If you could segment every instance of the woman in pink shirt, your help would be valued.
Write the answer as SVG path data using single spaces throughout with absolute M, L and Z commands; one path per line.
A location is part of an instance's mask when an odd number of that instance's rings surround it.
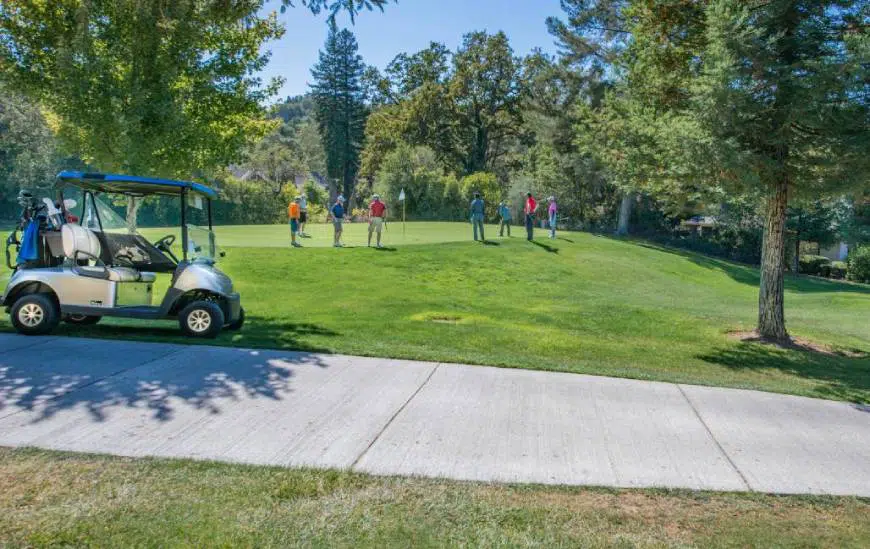
M 554 196 L 550 196 L 548 199 L 549 204 L 548 208 L 548 212 L 550 233 L 550 238 L 555 240 L 556 236 L 557 212 L 558 208 Z

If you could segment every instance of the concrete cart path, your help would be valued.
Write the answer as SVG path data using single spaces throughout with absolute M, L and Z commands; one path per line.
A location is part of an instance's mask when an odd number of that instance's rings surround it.
M 169 456 L 276 465 L 345 468 L 378 474 L 417 475 L 469 480 L 631 487 L 664 487 L 870 496 L 870 410 L 850 404 L 758 392 L 569 374 L 319 354 L 65 338 L 30 338 L 0 333 L 0 444 L 134 456 Z

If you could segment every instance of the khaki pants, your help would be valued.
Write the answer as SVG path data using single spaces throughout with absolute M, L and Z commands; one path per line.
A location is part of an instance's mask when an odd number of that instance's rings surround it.
M 378 217 L 374 217 L 370 219 L 369 229 L 369 233 L 376 232 L 380 235 L 382 233 L 384 221 L 383 218 Z

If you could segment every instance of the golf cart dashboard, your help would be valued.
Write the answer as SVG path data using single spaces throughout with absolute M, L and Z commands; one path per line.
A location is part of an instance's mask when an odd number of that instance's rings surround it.
M 176 264 L 142 236 L 137 234 L 94 232 L 101 243 L 101 259 L 105 264 L 129 267 L 150 272 L 163 273 L 171 273 L 175 271 Z

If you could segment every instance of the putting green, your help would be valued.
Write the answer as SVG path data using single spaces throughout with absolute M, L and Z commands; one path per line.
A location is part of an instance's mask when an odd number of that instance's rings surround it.
M 402 222 L 389 222 L 382 234 L 382 244 L 391 247 L 397 246 L 469 241 L 473 239 L 472 227 L 471 223 L 429 222 L 408 222 L 404 228 Z M 243 225 L 239 226 L 222 226 L 215 229 L 218 242 L 221 247 L 286 247 L 290 245 L 289 225 Z M 306 233 L 310 234 L 311 238 L 300 238 L 299 242 L 306 247 L 331 247 L 333 243 L 334 225 L 321 223 L 306 225 Z M 343 238 L 344 244 L 349 247 L 367 246 L 368 223 L 346 223 L 344 225 Z M 141 233 L 151 240 L 155 240 L 167 234 L 178 234 L 178 229 L 150 228 L 142 228 Z M 498 227 L 494 225 L 486 225 L 485 230 L 487 239 L 498 238 Z M 512 227 L 511 231 L 514 238 L 522 238 L 525 234 L 525 228 L 517 225 Z M 547 232 L 538 228 L 535 233 L 540 237 Z M 376 242 L 374 235 L 372 243 Z

